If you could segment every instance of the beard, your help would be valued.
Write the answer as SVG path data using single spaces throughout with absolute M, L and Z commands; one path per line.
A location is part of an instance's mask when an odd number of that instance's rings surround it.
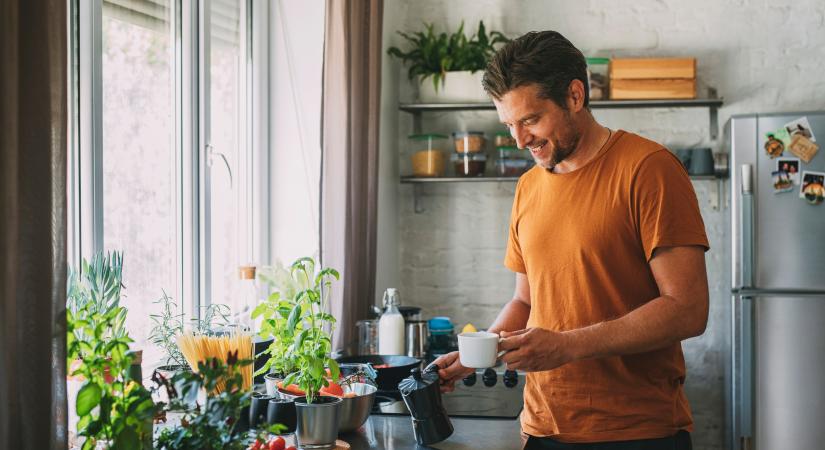
M 532 155 L 536 164 L 552 172 L 556 165 L 560 163 L 574 153 L 581 139 L 581 133 L 575 126 L 569 113 L 568 112 L 565 116 L 564 130 L 559 138 L 547 140 L 543 140 L 537 147 L 546 146 L 548 142 L 552 143 L 552 147 L 548 149 L 549 155 L 544 158 L 534 154 Z

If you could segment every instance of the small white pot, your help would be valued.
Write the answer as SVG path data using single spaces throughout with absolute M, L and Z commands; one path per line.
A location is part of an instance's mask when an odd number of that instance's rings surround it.
M 422 82 L 419 77 L 419 99 L 421 103 L 483 103 L 490 102 L 490 98 L 483 89 L 482 84 L 483 71 L 469 72 L 471 71 L 452 71 L 447 72 L 443 80 L 443 84 L 439 81 L 438 92 L 434 89 L 432 77 L 429 77 Z
M 282 378 L 272 373 L 269 373 L 264 376 L 264 378 L 266 393 L 269 396 L 278 396 L 278 390 L 277 383 L 282 381 Z

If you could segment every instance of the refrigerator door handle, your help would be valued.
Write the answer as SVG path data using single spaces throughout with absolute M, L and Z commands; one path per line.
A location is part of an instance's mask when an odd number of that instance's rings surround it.
M 755 206 L 753 191 L 753 165 L 744 163 L 741 167 L 741 177 L 742 199 L 740 212 L 741 236 L 740 248 L 741 250 L 740 258 L 741 264 L 741 279 L 739 285 L 746 288 L 754 286 L 753 265 L 753 253 Z

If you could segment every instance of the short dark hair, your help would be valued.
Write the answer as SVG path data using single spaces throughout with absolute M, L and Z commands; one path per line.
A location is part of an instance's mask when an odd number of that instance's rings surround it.
M 511 90 L 526 85 L 535 84 L 539 86 L 541 96 L 553 101 L 563 109 L 567 109 L 566 102 L 569 85 L 574 80 L 579 79 L 585 86 L 584 106 L 589 108 L 589 94 L 586 59 L 576 47 L 562 35 L 555 31 L 533 31 L 513 40 L 500 49 L 489 62 L 484 73 L 482 84 L 486 92 L 495 98 L 500 99 Z

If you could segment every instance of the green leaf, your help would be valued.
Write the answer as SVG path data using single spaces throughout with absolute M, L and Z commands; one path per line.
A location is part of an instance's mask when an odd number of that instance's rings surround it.
M 89 414 L 93 408 L 97 406 L 100 402 L 102 393 L 100 386 L 91 382 L 87 382 L 78 392 L 76 402 L 76 409 L 78 416 L 85 416 Z
M 301 315 L 301 309 L 302 309 L 300 304 L 296 304 L 293 308 L 288 318 L 287 325 L 287 329 L 292 333 L 294 332 L 297 325 L 300 319 Z
M 328 357 L 327 362 L 327 366 L 329 367 L 330 371 L 330 375 L 333 380 L 337 380 L 340 374 L 340 369 L 338 363 L 333 359 Z
M 141 450 L 141 444 L 139 436 L 135 430 L 131 427 L 125 427 L 115 436 L 113 450 Z

